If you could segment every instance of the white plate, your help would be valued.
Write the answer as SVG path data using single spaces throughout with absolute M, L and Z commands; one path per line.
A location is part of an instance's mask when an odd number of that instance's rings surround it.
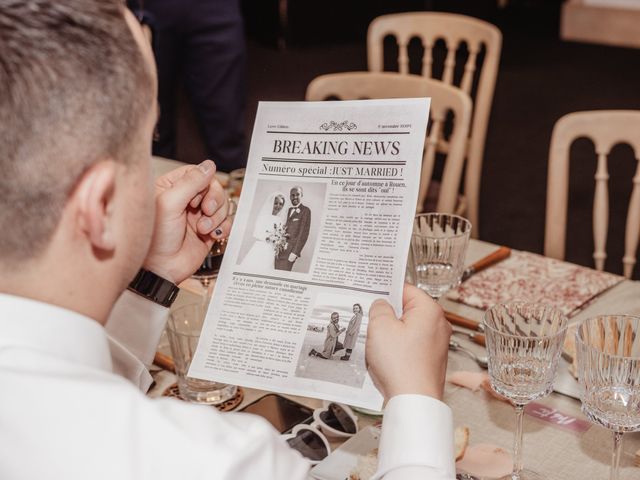
M 359 456 L 367 454 L 378 447 L 381 430 L 379 428 L 370 426 L 360 431 L 353 437 L 347 441 L 311 470 L 311 475 L 318 480 L 343 480 L 347 479 L 350 473 L 357 467 Z

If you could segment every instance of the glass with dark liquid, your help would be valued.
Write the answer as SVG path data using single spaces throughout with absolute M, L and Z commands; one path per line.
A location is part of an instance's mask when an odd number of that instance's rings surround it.
M 218 273 L 221 265 L 227 242 L 227 239 L 223 239 L 215 242 L 200 267 L 192 276 L 200 281 L 204 287 L 208 287 L 213 279 L 217 278 Z

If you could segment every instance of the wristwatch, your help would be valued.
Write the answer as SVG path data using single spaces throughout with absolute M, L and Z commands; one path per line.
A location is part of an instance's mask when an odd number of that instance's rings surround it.
M 159 276 L 154 273 L 141 268 L 132 282 L 128 286 L 129 290 L 165 307 L 169 308 L 175 300 L 179 292 L 179 287 L 175 284 Z

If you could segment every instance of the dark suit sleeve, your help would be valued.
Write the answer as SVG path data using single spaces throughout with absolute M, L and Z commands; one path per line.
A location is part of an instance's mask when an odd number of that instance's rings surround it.
M 300 221 L 302 224 L 300 229 L 300 233 L 296 242 L 296 243 L 292 249 L 292 253 L 299 257 L 301 256 L 301 252 L 305 245 L 307 241 L 309 235 L 311 216 L 311 212 L 309 208 L 303 206 L 301 210 L 302 215 L 301 216 Z

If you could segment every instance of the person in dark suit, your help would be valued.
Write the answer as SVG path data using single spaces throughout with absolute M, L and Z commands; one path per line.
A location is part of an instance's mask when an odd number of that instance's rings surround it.
M 245 123 L 246 81 L 246 51 L 243 19 L 239 0 L 128 0 L 128 5 L 138 17 L 144 17 L 153 30 L 159 81 L 158 100 L 160 104 L 160 116 L 156 128 L 156 137 L 153 146 L 153 154 L 169 158 L 177 158 L 177 99 L 178 85 L 182 83 L 188 100 L 192 108 L 205 145 L 206 155 L 215 161 L 218 170 L 227 172 L 246 166 Z
M 303 190 L 299 185 L 291 189 L 290 194 L 290 198 L 292 206 L 288 209 L 287 217 L 285 225 L 289 240 L 286 248 L 279 254 L 275 257 L 275 269 L 282 270 L 291 271 L 296 260 L 301 256 L 301 252 L 307 241 L 309 234 L 311 218 L 311 213 L 310 209 L 302 204 Z

